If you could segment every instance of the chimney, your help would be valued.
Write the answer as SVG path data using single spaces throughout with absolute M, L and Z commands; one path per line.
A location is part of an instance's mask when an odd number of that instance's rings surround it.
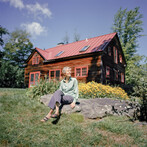
M 65 44 L 62 42 L 58 43 L 57 46 L 60 46 Z

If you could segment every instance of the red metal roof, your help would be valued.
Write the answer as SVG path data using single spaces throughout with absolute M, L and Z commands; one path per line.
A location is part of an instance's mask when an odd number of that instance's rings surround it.
M 59 45 L 55 47 L 44 50 L 40 49 L 36 47 L 36 50 L 47 60 L 49 60 L 61 58 L 73 56 L 83 54 L 94 52 L 102 51 L 114 37 L 117 34 L 115 33 L 110 33 L 112 34 L 108 34 L 84 40 L 71 43 L 63 45 Z M 90 46 L 86 51 L 80 52 L 80 50 L 84 47 L 86 46 Z M 60 52 L 62 52 L 60 51 L 65 51 L 59 56 L 55 56 Z

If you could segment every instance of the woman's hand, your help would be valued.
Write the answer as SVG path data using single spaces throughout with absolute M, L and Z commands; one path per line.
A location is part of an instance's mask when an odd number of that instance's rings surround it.
M 75 102 L 72 102 L 70 105 L 72 109 L 75 107 Z

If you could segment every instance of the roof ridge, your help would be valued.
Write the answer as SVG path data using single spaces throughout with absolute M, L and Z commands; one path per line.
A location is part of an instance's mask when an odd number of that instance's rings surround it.
M 66 44 L 61 45 L 61 46 L 65 46 L 70 45 L 77 42 L 81 42 L 87 39 L 87 40 L 90 39 L 94 39 L 95 38 L 104 36 L 112 34 L 118 34 L 115 32 L 107 34 L 106 34 L 94 37 L 88 38 L 81 40 L 73 42 Z M 60 46 L 54 46 L 56 47 L 52 47 L 47 49 L 46 50 L 52 49 Z M 48 52 L 49 51 L 47 51 L 47 52 Z
M 107 34 L 105 34 L 103 35 L 90 38 L 89 38 L 75 42 L 69 43 L 70 44 L 61 45 L 46 49 L 47 50 L 43 50 L 37 47 L 36 46 L 36 51 L 37 49 L 39 53 L 40 51 L 40 53 L 46 60 L 50 60 L 55 59 L 67 57 L 78 55 L 90 53 L 94 52 L 103 51 L 106 46 L 112 39 L 113 38 L 115 37 L 117 33 L 115 32 Z M 84 52 L 80 52 L 81 49 L 85 46 L 86 46 L 89 45 L 91 46 L 86 50 Z M 65 52 L 59 56 L 55 56 L 60 52 L 63 51 Z

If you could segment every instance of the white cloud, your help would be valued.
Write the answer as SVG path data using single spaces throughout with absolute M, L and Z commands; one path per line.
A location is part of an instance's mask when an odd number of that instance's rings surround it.
M 26 7 L 29 11 L 35 15 L 39 16 L 37 15 L 42 15 L 46 16 L 50 18 L 52 14 L 50 10 L 46 7 L 48 7 L 47 3 L 46 5 L 41 5 L 38 3 L 37 2 L 34 6 L 33 4 L 26 5 Z
M 22 24 L 21 26 L 26 29 L 26 31 L 30 33 L 32 36 L 33 37 L 38 36 L 42 34 L 47 32 L 47 29 L 39 24 L 40 23 L 34 22 L 33 22 L 29 24 Z
M 0 1 L 5 2 L 9 2 L 11 6 L 15 7 L 16 8 L 22 9 L 26 9 L 35 16 L 37 16 L 35 17 L 39 19 L 42 17 L 40 16 L 45 16 L 49 18 L 51 17 L 52 13 L 48 7 L 48 4 L 44 4 L 42 5 L 36 2 L 36 4 L 28 4 L 26 6 L 23 2 L 23 0 L 0 0 Z
M 21 0 L 0 0 L 0 1 L 5 2 L 9 2 L 11 6 L 15 7 L 16 8 L 23 9 L 25 7 L 23 1 Z

